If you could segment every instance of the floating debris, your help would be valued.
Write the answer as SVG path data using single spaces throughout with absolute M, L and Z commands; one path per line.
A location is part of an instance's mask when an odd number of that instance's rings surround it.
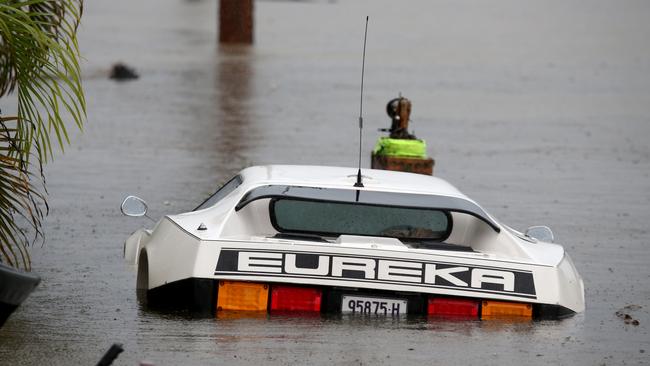
M 118 356 L 118 355 L 124 351 L 122 344 L 116 343 L 114 343 L 104 355 L 101 359 L 97 364 L 97 366 L 108 366 L 112 365 L 114 361 Z
M 631 304 L 633 305 L 628 305 L 619 310 L 615 312 L 616 316 L 622 319 L 623 319 L 624 323 L 626 324 L 630 324 L 636 326 L 637 326 L 641 323 L 638 320 L 633 318 L 629 313 L 638 310 L 639 310 L 643 307 L 639 305 Z
M 126 80 L 131 80 L 138 79 L 139 76 L 134 69 L 122 63 L 117 63 L 112 66 L 111 72 L 109 78 L 115 80 L 121 81 Z

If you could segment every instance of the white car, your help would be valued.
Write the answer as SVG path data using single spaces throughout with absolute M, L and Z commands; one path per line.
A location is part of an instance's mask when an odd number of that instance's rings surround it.
M 583 282 L 564 247 L 551 243 L 553 235 L 547 227 L 534 227 L 522 234 L 498 222 L 477 204 L 444 180 L 426 175 L 380 170 L 363 170 L 363 187 L 356 186 L 357 169 L 336 167 L 270 165 L 245 168 L 192 212 L 165 216 L 151 230 L 139 229 L 127 239 L 123 250 L 126 260 L 137 268 L 137 289 L 146 290 L 149 304 L 186 306 L 197 311 L 220 314 L 247 311 L 278 313 L 290 311 L 350 313 L 380 315 L 425 314 L 429 316 L 458 316 L 484 319 L 501 318 L 560 318 L 585 310 Z M 137 197 L 129 196 L 122 203 L 122 212 L 130 216 L 146 215 L 146 203 Z

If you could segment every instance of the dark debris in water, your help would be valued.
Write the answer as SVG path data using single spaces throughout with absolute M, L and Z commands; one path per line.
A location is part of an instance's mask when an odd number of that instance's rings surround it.
M 625 324 L 630 324 L 636 326 L 637 326 L 641 323 L 636 319 L 634 319 L 632 315 L 630 313 L 641 309 L 643 307 L 639 305 L 631 304 L 633 305 L 628 305 L 619 310 L 615 312 L 616 316 L 620 318 L 624 321 Z
M 110 75 L 110 79 L 119 81 L 139 79 L 139 76 L 136 71 L 132 68 L 123 63 L 117 63 L 112 66 Z

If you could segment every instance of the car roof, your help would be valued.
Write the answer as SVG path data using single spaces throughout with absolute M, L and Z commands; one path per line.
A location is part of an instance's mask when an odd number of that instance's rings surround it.
M 384 170 L 362 169 L 364 187 L 355 187 L 358 168 L 344 167 L 296 165 L 266 165 L 246 168 L 239 172 L 240 182 L 233 191 L 234 195 L 228 194 L 223 198 L 229 202 L 225 205 L 216 204 L 200 210 L 176 215 L 167 215 L 169 219 L 190 232 L 215 214 L 217 225 L 224 225 L 226 216 L 231 210 L 238 211 L 250 202 L 264 198 L 290 198 L 322 200 L 333 200 L 337 202 L 349 202 L 349 196 L 343 191 L 348 190 L 357 197 L 355 202 L 370 204 L 380 203 L 397 207 L 429 207 L 470 214 L 485 222 L 497 232 L 501 231 L 498 223 L 474 201 L 463 194 L 453 186 L 444 180 L 436 177 L 419 174 Z M 199 237 L 205 240 L 218 238 L 223 227 L 219 229 L 199 233 Z M 418 198 L 418 194 L 427 196 Z

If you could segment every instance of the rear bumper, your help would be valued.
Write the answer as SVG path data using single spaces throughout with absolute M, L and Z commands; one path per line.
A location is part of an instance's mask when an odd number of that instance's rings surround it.
M 219 294 L 219 280 L 200 278 L 189 278 L 173 282 L 148 291 L 146 295 L 146 303 L 147 307 L 155 310 L 170 309 L 190 311 L 195 316 L 211 317 L 217 315 L 217 305 Z M 322 303 L 319 313 L 324 314 L 336 314 L 341 312 L 341 303 L 344 295 L 387 297 L 405 299 L 408 303 L 408 316 L 427 316 L 427 305 L 430 298 L 442 296 L 418 293 L 394 292 L 353 288 L 345 288 L 317 286 L 307 286 L 317 288 L 322 291 Z M 548 319 L 559 319 L 575 315 L 574 311 L 559 305 L 543 304 L 531 304 L 533 311 L 533 319 L 537 320 Z M 269 288 L 286 284 L 267 283 Z M 479 299 L 470 298 L 478 303 L 479 308 L 483 302 Z M 270 295 L 267 302 L 271 303 Z

